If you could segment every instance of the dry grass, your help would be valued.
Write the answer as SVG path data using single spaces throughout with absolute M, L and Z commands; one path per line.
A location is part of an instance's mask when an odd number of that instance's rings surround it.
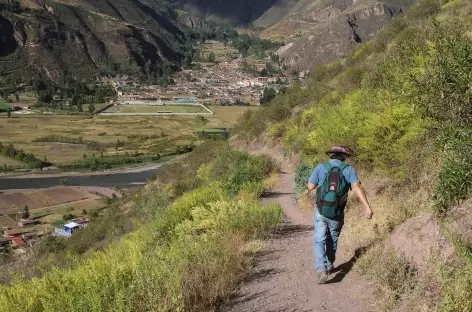
M 226 123 L 230 125 L 235 125 L 238 121 L 241 116 L 249 109 L 254 110 L 259 108 L 260 107 L 248 106 L 250 107 L 238 106 L 210 106 L 212 107 L 208 107 L 217 115 L 215 116 L 219 118 L 224 122 L 222 123 Z
M 63 215 L 68 214 L 79 216 L 83 214 L 83 210 L 87 210 L 87 213 L 104 208 L 106 205 L 102 199 L 98 197 L 93 197 L 95 198 L 91 198 L 70 203 L 64 204 L 43 208 L 37 209 L 31 212 L 31 217 L 36 218 L 43 223 L 49 223 L 61 219 Z
M 56 164 L 67 164 L 82 159 L 84 154 L 89 156 L 93 154 L 100 155 L 99 151 L 89 148 L 84 144 L 69 144 L 49 142 L 33 142 L 36 138 L 53 135 L 59 135 L 74 138 L 81 137 L 86 141 L 92 141 L 112 145 L 104 149 L 106 154 L 113 154 L 117 152 L 113 145 L 118 140 L 127 142 L 124 148 L 120 148 L 120 152 L 128 152 L 132 153 L 137 150 L 153 153 L 160 152 L 151 148 L 163 141 L 170 142 L 191 136 L 195 126 L 194 117 L 147 117 L 138 116 L 96 117 L 92 119 L 85 116 L 73 115 L 69 116 L 59 115 L 49 116 L 35 115 L 33 116 L 23 116 L 9 119 L 0 117 L 0 140 L 3 144 L 12 143 L 17 147 L 33 154 L 40 159 L 44 158 Z M 128 139 L 128 135 L 154 135 L 154 138 L 144 140 Z
M 21 167 L 22 165 L 21 163 L 13 159 L 5 157 L 0 155 L 0 166 L 5 166 L 3 165 L 11 166 L 15 168 Z

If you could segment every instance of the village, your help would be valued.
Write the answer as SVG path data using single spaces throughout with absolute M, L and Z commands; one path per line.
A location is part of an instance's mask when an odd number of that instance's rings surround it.
M 113 199 L 121 197 L 122 193 L 108 188 L 88 187 L 71 187 L 60 186 L 45 189 L 29 190 L 8 190 L 0 193 L 0 229 L 3 235 L 0 239 L 0 252 L 8 252 L 18 256 L 27 253 L 28 249 L 38 244 L 43 238 L 51 235 L 62 238 L 70 238 L 78 231 L 86 228 L 104 207 Z
M 159 104 L 180 104 L 196 102 L 207 105 L 241 105 L 259 105 L 260 98 L 264 89 L 270 87 L 277 92 L 292 83 L 294 79 L 304 78 L 297 76 L 286 76 L 278 64 L 274 64 L 268 60 L 247 60 L 235 55 L 234 52 L 228 52 L 226 47 L 219 47 L 216 51 L 216 61 L 211 62 L 207 61 L 196 62 L 189 68 L 177 72 L 172 76 L 173 83 L 166 86 L 152 85 L 144 86 L 134 81 L 126 75 L 120 75 L 106 80 L 116 88 L 118 96 L 117 103 L 124 103 L 128 101 L 147 100 L 154 101 Z
M 112 118 L 114 123 L 127 121 L 118 115 L 199 115 L 200 119 L 196 118 L 196 124 L 191 126 L 191 131 L 200 138 L 222 133 L 226 138 L 230 128 L 246 109 L 257 109 L 265 88 L 272 88 L 276 94 L 295 80 L 303 78 L 295 75 L 286 75 L 279 64 L 271 62 L 269 56 L 265 59 L 247 59 L 220 43 L 210 42 L 211 49 L 205 53 L 216 53 L 215 61 L 203 60 L 195 61 L 187 68 L 174 73 L 168 85 L 147 84 L 134 77 L 123 74 L 105 77 L 98 77 L 96 83 L 110 85 L 115 89 L 117 97 L 95 105 L 94 115 L 100 115 L 93 124 L 97 127 L 103 118 Z M 48 236 L 68 238 L 78 231 L 87 227 L 93 220 L 92 213 L 106 207 L 106 201 L 113 195 L 120 197 L 118 193 L 108 190 L 104 193 L 81 188 L 58 186 L 46 189 L 19 191 L 9 190 L 0 194 L 0 224 L 3 236 L 0 240 L 0 251 L 10 251 L 14 254 L 22 254 Z M 9 104 L 12 114 L 52 114 L 56 115 L 53 120 L 57 123 L 61 120 L 61 110 L 39 110 L 33 106 L 23 105 L 21 100 L 19 104 Z M 88 147 L 64 139 L 65 143 L 59 142 L 34 142 L 45 146 L 44 151 L 49 146 L 76 149 L 80 146 L 84 150 L 79 152 L 74 151 L 74 157 L 87 158 Z M 116 134 L 111 131 L 111 121 L 103 122 L 105 128 L 92 128 L 94 140 L 112 140 L 107 138 L 111 133 L 123 142 L 128 139 L 115 130 Z M 70 107 L 71 98 L 64 99 L 63 94 L 59 93 L 52 97 L 56 107 Z M 126 153 L 125 147 L 116 145 L 115 149 L 110 148 L 106 155 L 112 155 Z M 144 138 L 150 138 L 147 127 L 140 135 Z M 160 134 L 155 140 L 167 140 L 167 135 Z M 168 132 L 175 128 L 174 124 L 163 129 Z M 12 161 L 3 156 L 3 161 L 13 165 Z M 175 142 L 185 141 L 175 135 Z M 178 126 L 178 135 L 184 135 Z M 204 128 L 198 123 L 202 120 Z M 177 122 L 169 119 L 169 123 Z M 5 103 L 4 109 L 9 109 Z M 15 119 L 21 121 L 27 119 Z

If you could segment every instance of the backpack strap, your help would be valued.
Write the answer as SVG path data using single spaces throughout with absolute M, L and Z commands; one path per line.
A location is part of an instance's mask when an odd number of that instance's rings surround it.
M 339 166 L 339 167 L 342 172 L 345 168 L 349 167 L 351 166 L 347 164 L 342 162 Z
M 329 162 L 324 162 L 326 163 L 323 163 L 324 168 L 329 172 L 333 167 Z
M 343 162 L 342 162 L 339 167 L 341 172 L 342 176 L 346 182 L 347 183 L 348 183 L 350 191 L 351 190 L 352 190 L 351 184 L 347 182 L 346 178 L 343 173 L 344 169 L 348 167 L 352 167 L 350 165 Z

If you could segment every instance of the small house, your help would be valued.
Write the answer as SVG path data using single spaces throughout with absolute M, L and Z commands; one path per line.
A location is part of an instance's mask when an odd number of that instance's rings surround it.
M 64 230 L 65 232 L 70 234 L 71 236 L 76 230 L 80 229 L 80 225 L 78 223 L 74 222 L 70 222 L 64 225 Z
M 11 238 L 15 237 L 23 235 L 22 234 L 30 232 L 30 230 L 24 229 L 11 229 L 13 230 L 8 230 L 4 231 L 4 235 L 2 235 L 6 238 Z
M 25 241 L 22 237 L 16 236 L 18 237 L 13 237 L 11 240 L 11 244 L 12 248 L 21 247 L 27 246 Z

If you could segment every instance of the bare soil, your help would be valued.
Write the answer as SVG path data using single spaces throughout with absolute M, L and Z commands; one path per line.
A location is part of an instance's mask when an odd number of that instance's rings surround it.
M 345 311 L 354 312 L 377 311 L 372 294 L 373 286 L 352 269 L 360 252 L 348 253 L 343 245 L 343 238 L 341 233 L 340 244 L 337 254 L 337 260 L 335 264 L 337 272 L 331 274 L 327 284 L 321 285 L 316 284 L 316 274 L 314 266 L 313 243 L 313 221 L 312 213 L 304 211 L 298 207 L 293 198 L 293 174 L 281 174 L 281 187 L 271 196 L 262 201 L 267 202 L 276 201 L 283 207 L 286 217 L 286 221 L 282 230 L 269 240 L 267 248 L 256 257 L 256 265 L 242 284 L 229 301 L 218 310 L 222 312 L 264 312 Z
M 55 188 L 32 190 L 8 190 L 0 193 L 0 215 L 15 212 L 21 212 L 26 204 L 30 210 L 53 206 L 82 200 L 90 198 L 94 196 L 87 190 L 74 187 L 55 187 Z

